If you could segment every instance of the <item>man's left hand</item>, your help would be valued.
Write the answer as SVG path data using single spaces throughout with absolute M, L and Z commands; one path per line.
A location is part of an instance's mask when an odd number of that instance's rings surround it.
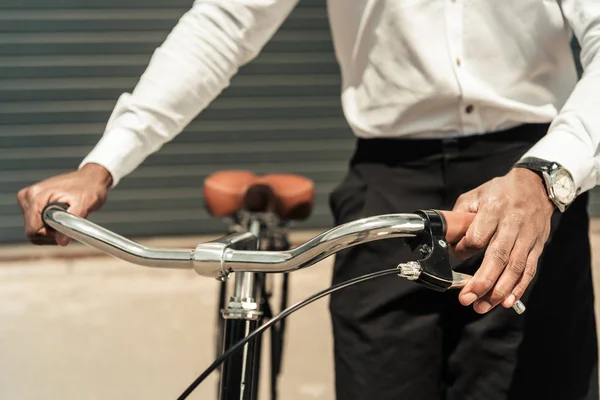
M 477 213 L 464 238 L 455 246 L 454 251 L 459 258 L 467 258 L 487 247 L 481 266 L 459 294 L 459 301 L 466 306 L 472 304 L 476 312 L 484 314 L 500 303 L 508 309 L 521 297 L 536 274 L 537 264 L 550 232 L 550 221 L 555 207 L 548 197 L 542 178 L 532 171 L 522 168 L 515 168 L 506 175 L 492 180 L 471 191 L 460 196 L 455 205 L 454 211 Z

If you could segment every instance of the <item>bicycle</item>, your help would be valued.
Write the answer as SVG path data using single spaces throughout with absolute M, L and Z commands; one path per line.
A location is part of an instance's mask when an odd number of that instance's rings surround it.
M 293 249 L 274 251 L 259 250 L 260 235 L 255 232 L 257 222 L 250 231 L 235 232 L 213 241 L 200 244 L 194 249 L 149 248 L 118 235 L 89 221 L 68 213 L 64 204 L 53 203 L 46 206 L 42 212 L 43 221 L 48 227 L 115 257 L 143 266 L 164 268 L 193 269 L 201 276 L 215 278 L 225 282 L 233 273 L 235 290 L 244 295 L 255 295 L 250 289 L 254 274 L 287 273 L 308 267 L 346 248 L 371 241 L 392 238 L 404 238 L 407 245 L 422 256 L 420 260 L 401 263 L 396 267 L 356 278 L 330 287 L 286 309 L 259 327 L 254 319 L 241 323 L 239 319 L 225 319 L 225 336 L 223 352 L 177 399 L 182 400 L 188 397 L 198 385 L 221 365 L 219 400 L 256 400 L 256 386 L 257 340 L 262 333 L 299 309 L 337 290 L 371 279 L 394 274 L 436 291 L 443 291 L 462 288 L 472 276 L 452 270 L 449 255 L 449 245 L 457 242 L 465 233 L 473 218 L 473 214 L 431 210 L 418 210 L 412 213 L 391 214 L 369 217 L 341 225 L 320 234 Z M 216 205 L 240 204 L 236 196 L 222 192 L 216 194 Z M 236 305 L 239 312 L 255 315 L 253 302 L 240 302 Z M 524 304 L 518 300 L 512 308 L 520 314 L 526 310 Z

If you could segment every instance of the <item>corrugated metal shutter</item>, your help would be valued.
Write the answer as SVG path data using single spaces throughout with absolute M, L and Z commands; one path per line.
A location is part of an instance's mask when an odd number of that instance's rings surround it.
M 223 223 L 209 217 L 203 208 L 201 185 L 206 175 L 223 168 L 247 168 L 260 172 L 288 172 L 306 175 L 316 182 L 318 194 L 315 213 L 303 227 L 327 227 L 330 223 L 327 196 L 334 185 L 342 178 L 353 143 L 353 137 L 343 118 L 339 98 L 340 83 L 337 63 L 334 57 L 324 1 L 303 0 L 284 25 L 254 62 L 242 69 L 229 88 L 176 139 L 150 158 L 112 193 L 104 209 L 90 218 L 123 234 L 131 236 L 210 233 L 223 231 Z M 49 2 L 42 0 L 3 0 L 0 4 L 0 172 L 0 242 L 23 241 L 22 218 L 16 202 L 16 193 L 20 188 L 49 176 L 72 170 L 97 142 L 119 94 L 132 89 L 154 50 L 164 39 L 177 20 L 193 3 L 189 0 L 62 0 Z

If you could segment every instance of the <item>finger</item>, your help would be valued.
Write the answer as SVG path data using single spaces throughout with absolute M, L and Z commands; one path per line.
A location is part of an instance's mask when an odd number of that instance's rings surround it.
M 61 235 L 52 228 L 45 225 L 42 214 L 45 207 L 51 202 L 56 201 L 63 202 L 63 200 L 58 200 L 53 197 L 55 196 L 46 195 L 48 196 L 42 196 L 36 199 L 32 207 L 28 210 L 27 219 L 34 218 L 38 218 L 42 226 L 38 231 L 31 236 L 38 237 L 31 242 L 37 244 L 59 244 L 57 238 Z M 38 238 L 46 236 L 48 240 L 44 241 Z
M 460 241 L 464 237 L 472 222 L 476 214 L 474 213 L 470 213 L 454 211 L 439 211 L 445 220 L 446 232 L 446 240 L 448 244 L 453 245 Z
M 88 210 L 80 205 L 80 203 L 73 202 L 66 211 L 79 217 L 86 218 L 88 215 Z M 57 232 L 56 236 L 56 240 L 57 244 L 64 247 L 71 243 L 72 239 L 66 235 L 59 232 Z
M 494 286 L 508 263 L 510 259 L 510 255 L 515 244 L 517 235 L 513 229 L 503 229 L 498 231 L 492 239 L 480 267 L 462 290 L 459 296 L 461 304 L 466 305 L 470 305 L 487 294 Z M 491 303 L 487 303 L 481 302 L 476 311 L 485 313 L 484 309 L 491 309 Z
M 30 236 L 29 239 L 30 242 L 35 245 L 56 245 L 57 243 L 54 235 L 52 234 L 48 234 L 44 235 L 38 235 Z
M 64 247 L 71 243 L 72 239 L 63 233 L 57 232 L 56 237 L 56 243 L 60 246 Z
M 48 230 L 43 223 L 41 213 L 43 208 L 48 202 L 48 195 L 42 192 L 35 197 L 28 196 L 27 205 L 24 210 L 25 226 L 26 235 L 30 237 L 48 235 Z
M 473 190 L 462 195 L 458 198 L 452 210 L 453 211 L 457 211 L 471 213 L 476 213 L 479 207 L 478 202 L 478 194 L 476 190 Z
M 17 195 L 17 202 L 23 214 L 25 213 L 28 207 L 28 188 L 26 188 L 20 190 Z
M 487 246 L 495 232 L 498 225 L 499 219 L 494 213 L 484 212 L 477 213 L 465 235 L 453 248 L 454 254 L 460 259 L 466 259 L 482 251 Z
M 536 241 L 532 234 L 517 235 L 516 241 L 510 255 L 509 261 L 506 267 L 501 273 L 499 278 L 494 286 L 487 295 L 474 303 L 475 310 L 479 312 L 486 312 L 493 308 L 508 298 L 521 278 L 526 267 L 529 254 L 534 246 Z
M 502 305 L 507 308 L 512 307 L 516 301 L 521 299 L 525 292 L 536 275 L 538 263 L 544 247 L 538 243 L 533 247 L 528 256 L 524 271 L 512 292 L 507 299 L 503 301 Z

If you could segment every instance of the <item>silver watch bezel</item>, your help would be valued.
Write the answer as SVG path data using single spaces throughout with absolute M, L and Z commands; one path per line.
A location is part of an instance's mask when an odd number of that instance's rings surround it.
M 570 173 L 565 169 L 556 163 L 551 163 L 548 169 L 545 169 L 542 173 L 547 189 L 549 197 L 561 212 L 564 212 L 569 205 L 575 200 L 577 193 L 575 186 L 574 181 Z M 555 188 L 556 182 L 556 176 L 560 173 L 566 173 L 568 177 L 573 184 L 573 189 L 572 193 L 568 199 L 562 199 L 557 196 Z

